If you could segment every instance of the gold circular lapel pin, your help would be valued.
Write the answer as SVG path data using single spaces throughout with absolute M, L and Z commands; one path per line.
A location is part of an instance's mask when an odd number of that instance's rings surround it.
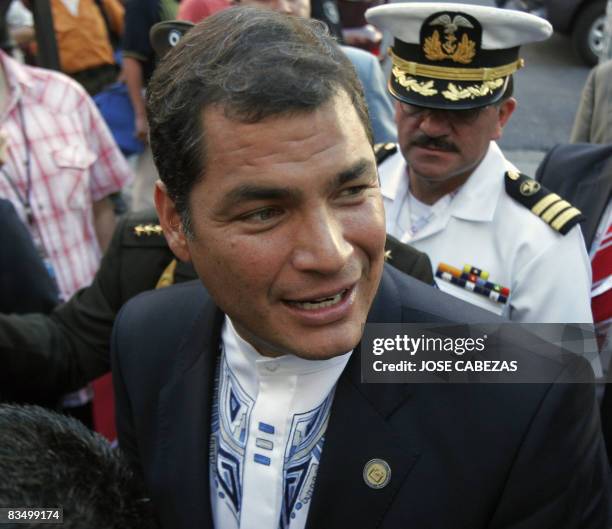
M 363 474 L 363 478 L 367 486 L 374 489 L 382 489 L 390 482 L 391 476 L 391 469 L 387 462 L 381 459 L 375 458 L 367 462 L 364 467 Z

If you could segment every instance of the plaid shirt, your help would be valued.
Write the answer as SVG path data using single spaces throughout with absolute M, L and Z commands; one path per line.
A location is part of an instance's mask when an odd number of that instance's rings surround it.
M 21 65 L 0 51 L 0 62 L 4 70 L 8 86 L 7 104 L 1 111 L 1 133 L 6 136 L 8 144 L 0 177 L 0 196 L 11 200 L 23 221 L 28 224 L 24 200 L 28 195 L 28 159 L 31 179 L 29 198 L 34 222 L 29 227 L 36 244 L 43 249 L 53 268 L 62 298 L 67 299 L 78 289 L 89 284 L 98 269 L 101 253 L 94 226 L 93 204 L 122 188 L 131 177 L 130 170 L 95 105 L 83 89 L 68 77 L 56 72 Z

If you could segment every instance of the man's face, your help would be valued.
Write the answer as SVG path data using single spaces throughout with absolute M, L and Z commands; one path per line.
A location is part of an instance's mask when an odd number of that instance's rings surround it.
M 232 320 L 239 334 L 265 355 L 274 356 L 290 353 L 307 359 L 324 359 L 347 352 L 358 343 L 382 273 L 385 237 L 384 213 L 373 154 L 363 126 L 347 95 L 343 93 L 313 112 L 286 116 L 273 116 L 255 124 L 240 123 L 226 118 L 221 107 L 208 107 L 203 113 L 206 142 L 207 166 L 204 177 L 192 190 L 190 197 L 193 238 L 184 237 L 174 206 L 160 184 L 156 192 L 158 210 L 172 249 L 180 258 L 191 259 L 200 277 L 217 304 Z
M 311 5 L 310 0 L 234 0 L 241 5 L 247 5 L 256 6 L 273 10 L 278 12 L 301 17 L 304 18 L 310 18 L 311 12 Z
M 490 106 L 479 109 L 460 111 L 445 111 L 424 109 L 403 103 L 396 102 L 396 118 L 400 149 L 410 169 L 411 183 L 439 189 L 442 194 L 446 194 L 465 182 L 487 152 L 490 141 L 500 138 L 504 127 L 515 107 L 515 100 L 510 98 L 498 106 Z

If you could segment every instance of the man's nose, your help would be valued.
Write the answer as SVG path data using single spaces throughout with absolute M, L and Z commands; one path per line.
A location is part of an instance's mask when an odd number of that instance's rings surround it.
M 299 232 L 294 240 L 294 249 L 292 257 L 292 263 L 295 268 L 301 271 L 316 272 L 323 274 L 335 274 L 344 268 L 353 252 L 353 245 L 346 239 L 342 223 L 328 210 L 309 213 L 308 219 L 300 223 Z
M 447 115 L 442 112 L 429 111 L 424 115 L 419 124 L 419 128 L 422 132 L 431 137 L 438 137 L 446 135 L 450 132 L 452 127 Z

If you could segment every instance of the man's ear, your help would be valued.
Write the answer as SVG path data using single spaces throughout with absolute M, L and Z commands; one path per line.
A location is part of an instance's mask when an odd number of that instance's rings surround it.
M 501 103 L 497 109 L 497 118 L 496 131 L 493 139 L 497 140 L 502 137 L 503 129 L 508 122 L 515 109 L 517 105 L 516 98 L 511 97 Z
M 166 239 L 170 248 L 177 258 L 183 261 L 190 261 L 190 253 L 187 241 L 187 237 L 184 232 L 181 217 L 177 211 L 174 202 L 169 196 L 165 185 L 159 179 L 155 185 L 154 199 L 160 224 L 163 230 Z

